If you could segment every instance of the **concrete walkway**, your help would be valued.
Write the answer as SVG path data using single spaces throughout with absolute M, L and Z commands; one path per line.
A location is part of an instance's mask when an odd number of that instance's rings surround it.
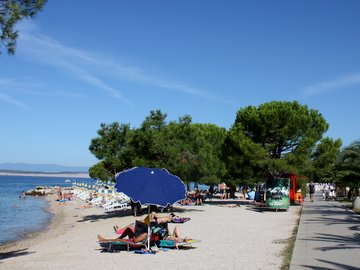
M 324 201 L 320 193 L 315 193 L 315 202 L 309 202 L 309 197 L 307 197 L 303 205 L 301 217 L 291 263 L 290 270 L 303 269 L 316 269 L 320 270 L 327 269 L 360 269 L 360 215 L 345 207 L 341 203 L 334 201 Z

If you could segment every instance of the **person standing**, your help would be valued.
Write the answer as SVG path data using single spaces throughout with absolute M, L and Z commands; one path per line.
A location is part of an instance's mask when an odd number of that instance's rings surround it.
M 329 191 L 329 195 L 332 201 L 333 200 L 335 199 L 335 188 L 333 184 L 331 183 L 330 183 L 329 187 L 330 193 Z
M 225 195 L 226 190 L 226 186 L 225 182 L 221 182 L 218 186 L 218 188 L 220 192 L 220 199 L 226 199 L 226 193 Z
M 312 180 L 310 184 L 309 185 L 309 186 L 310 202 L 314 202 L 314 200 L 315 186 Z

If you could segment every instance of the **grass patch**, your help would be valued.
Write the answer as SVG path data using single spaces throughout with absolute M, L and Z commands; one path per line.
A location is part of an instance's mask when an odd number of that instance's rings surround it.
M 302 207 L 299 211 L 299 215 L 294 228 L 292 232 L 291 237 L 286 241 L 286 245 L 281 255 L 283 256 L 283 260 L 282 265 L 280 269 L 283 270 L 288 270 L 290 267 L 291 262 L 296 239 L 299 225 L 300 221 Z

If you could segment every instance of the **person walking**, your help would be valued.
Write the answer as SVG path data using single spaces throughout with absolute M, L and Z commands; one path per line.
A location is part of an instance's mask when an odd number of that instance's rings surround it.
M 309 185 L 309 186 L 310 202 L 314 202 L 314 200 L 315 186 L 312 180 L 310 184 Z

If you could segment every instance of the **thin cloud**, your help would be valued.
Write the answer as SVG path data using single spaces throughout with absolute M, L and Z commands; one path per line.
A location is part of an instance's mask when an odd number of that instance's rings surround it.
M 106 92 L 112 96 L 126 103 L 130 104 L 129 100 L 124 97 L 121 92 L 105 82 L 104 76 L 112 76 L 111 80 L 122 80 L 135 82 L 157 87 L 164 89 L 183 93 L 218 102 L 231 103 L 220 97 L 214 96 L 209 93 L 182 83 L 152 75 L 145 72 L 140 67 L 127 66 L 102 56 L 73 48 L 65 45 L 57 40 L 41 34 L 37 27 L 33 26 L 34 22 L 28 21 L 21 25 L 21 32 L 19 44 L 19 51 L 23 52 L 37 60 L 54 67 L 59 68 L 68 73 L 74 78 Z
M 5 90 L 10 89 L 13 91 L 14 89 L 18 89 L 22 87 L 24 87 L 25 83 L 17 82 L 14 80 L 10 78 L 0 78 L 0 86 L 2 90 L 3 91 L 7 91 Z M 0 94 L 0 100 L 9 104 L 14 105 L 18 107 L 20 107 L 24 109 L 29 109 L 29 107 L 24 103 L 14 98 L 7 94 L 1 93 Z
M 307 97 L 319 94 L 325 93 L 339 89 L 348 87 L 360 84 L 360 74 L 355 74 L 347 76 L 343 76 L 339 78 L 332 81 L 323 82 L 310 86 L 304 88 L 303 91 L 303 95 Z
M 16 90 L 28 88 L 43 88 L 45 84 L 37 82 L 30 80 L 26 78 L 17 78 L 16 80 L 12 78 L 0 78 L 0 85 L 3 89 L 7 89 Z
M 126 103 L 130 102 L 122 96 L 120 92 L 105 83 L 98 77 L 92 74 L 90 68 L 86 69 L 87 63 L 91 59 L 84 54 L 77 50 L 63 46 L 58 41 L 36 33 L 26 33 L 26 32 L 21 35 L 21 43 L 22 41 L 21 51 L 24 52 L 39 61 L 51 66 L 64 70 L 76 79 L 108 92 L 111 96 L 120 100 Z
M 13 84 L 13 80 L 12 79 L 4 78 L 0 78 L 0 86 L 7 87 L 11 86 Z
M 0 100 L 1 100 L 12 105 L 14 105 L 25 109 L 29 109 L 29 107 L 25 104 L 22 102 L 15 99 L 8 95 L 1 93 L 0 94 Z
M 18 78 L 15 80 L 11 78 L 0 78 L 0 87 L 3 92 L 7 92 L 11 91 L 13 93 L 15 92 L 27 95 L 44 96 L 68 97 L 78 98 L 85 97 L 85 95 L 81 93 L 68 92 L 64 91 L 48 91 L 47 88 L 45 92 L 40 90 L 48 87 L 42 82 L 37 82 L 27 78 Z
M 57 64 L 58 65 L 63 67 L 74 75 L 76 75 L 76 78 L 81 81 L 87 83 L 103 90 L 104 91 L 108 92 L 111 96 L 124 102 L 125 103 L 131 104 L 130 101 L 125 98 L 120 92 L 108 85 L 104 83 L 101 79 L 96 76 L 93 75 L 83 68 L 66 61 L 62 61 L 62 59 L 58 59 Z

